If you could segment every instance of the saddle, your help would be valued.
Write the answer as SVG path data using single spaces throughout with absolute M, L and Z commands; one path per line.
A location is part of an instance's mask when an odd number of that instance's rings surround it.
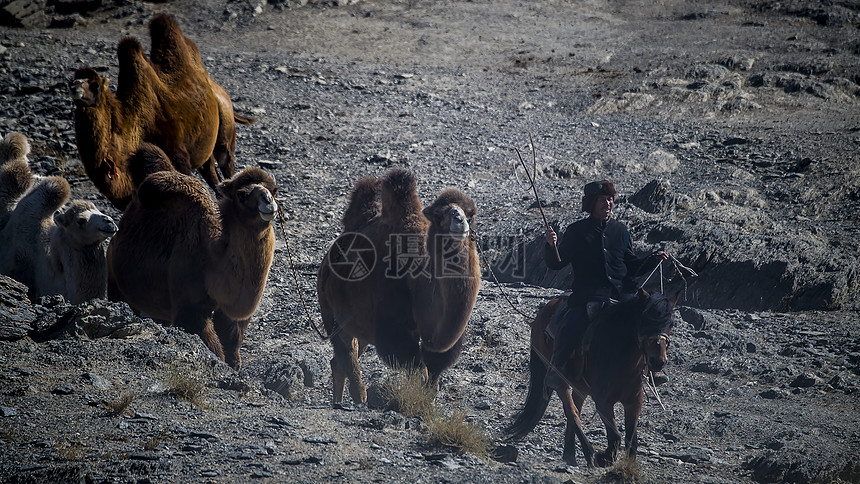
M 545 333 L 550 340 L 554 340 L 559 330 L 566 320 L 570 307 L 566 304 L 569 294 L 567 294 L 559 297 L 564 299 L 564 303 L 559 310 L 555 312 L 545 330 Z M 599 317 L 603 310 L 618 303 L 617 300 L 611 299 L 608 301 L 591 301 L 586 304 L 586 311 L 589 322 L 592 323 Z M 589 328 L 584 338 L 584 344 L 590 340 L 590 336 L 593 330 L 589 324 Z

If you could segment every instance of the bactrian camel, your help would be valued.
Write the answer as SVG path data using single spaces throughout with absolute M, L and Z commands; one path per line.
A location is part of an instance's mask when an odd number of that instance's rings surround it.
M 205 72 L 197 46 L 184 35 L 173 17 L 162 12 L 151 19 L 152 60 L 147 58 L 139 41 L 131 36 L 119 40 L 117 51 L 119 70 L 116 92 L 111 92 L 108 80 L 89 67 L 76 69 L 71 87 L 75 107 L 74 114 L 77 147 L 87 174 L 99 190 L 121 211 L 128 205 L 134 188 L 129 177 L 128 157 L 145 141 L 153 143 L 165 151 L 177 171 L 190 175 L 195 168 L 213 189 L 221 179 L 216 169 L 216 163 L 226 179 L 232 176 L 235 150 L 235 122 L 247 124 L 254 120 L 235 115 L 228 94 Z
M 479 260 L 471 230 L 476 212 L 475 203 L 461 191 L 453 189 L 444 190 L 430 206 L 423 208 L 417 195 L 415 178 L 409 171 L 395 167 L 380 178 L 364 177 L 357 181 L 343 219 L 344 233 L 337 239 L 324 257 L 319 272 L 317 289 L 323 322 L 331 337 L 334 353 L 331 363 L 333 382 L 333 405 L 341 404 L 346 379 L 353 401 L 364 402 L 367 397 L 359 366 L 359 358 L 369 344 L 373 344 L 385 364 L 422 369 L 429 385 L 437 389 L 441 373 L 455 362 L 461 351 L 463 334 L 475 302 L 480 282 Z
M 239 350 L 251 317 L 260 302 L 274 254 L 274 233 L 272 223 L 276 209 L 274 195 L 277 189 L 273 178 L 258 168 L 247 168 L 233 178 L 218 185 L 219 198 L 216 206 L 204 184 L 196 178 L 173 171 L 159 171 L 145 176 L 119 224 L 119 230 L 108 248 L 110 299 L 123 299 L 133 308 L 166 325 L 176 325 L 199 336 L 213 353 L 235 369 L 241 366 Z M 166 156 L 153 145 L 143 145 L 140 150 L 151 150 L 148 154 L 135 154 L 142 159 Z

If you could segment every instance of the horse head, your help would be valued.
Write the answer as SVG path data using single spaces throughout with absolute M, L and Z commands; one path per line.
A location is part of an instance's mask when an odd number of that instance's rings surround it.
M 673 317 L 674 307 L 677 301 L 677 295 L 668 298 L 661 293 L 649 294 L 645 290 L 640 290 L 639 298 L 643 303 L 643 307 L 637 328 L 638 344 L 645 357 L 647 367 L 650 371 L 655 372 L 662 370 L 667 361 L 667 350 L 670 343 L 670 337 L 673 324 Z

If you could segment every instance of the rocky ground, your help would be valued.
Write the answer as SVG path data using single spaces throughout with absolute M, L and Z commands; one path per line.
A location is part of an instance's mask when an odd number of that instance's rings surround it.
M 35 172 L 67 176 L 75 197 L 92 199 L 104 212 L 121 217 L 92 187 L 77 158 L 67 84 L 75 67 L 89 64 L 116 80 L 115 44 L 122 35 L 138 35 L 147 46 L 145 23 L 155 11 L 172 11 L 200 49 L 210 74 L 229 92 L 238 111 L 259 121 L 238 131 L 237 163 L 267 169 L 279 182 L 288 245 L 280 242 L 265 294 L 242 347 L 243 369 L 237 373 L 214 359 L 196 337 L 136 317 L 124 304 L 97 301 L 72 307 L 56 297 L 30 303 L 13 281 L 0 279 L 0 475 L 10 482 L 614 482 L 620 472 L 565 466 L 560 456 L 564 417 L 556 400 L 537 429 L 516 446 L 517 458 L 485 459 L 428 443 L 425 422 L 371 406 L 330 409 L 330 348 L 308 325 L 318 319 L 314 279 L 324 252 L 340 231 L 339 220 L 355 178 L 401 165 L 416 171 L 423 200 L 452 185 L 472 195 L 479 208 L 477 229 L 501 286 L 487 273 L 467 332 L 464 354 L 444 377 L 437 402 L 444 411 L 462 411 L 502 446 L 503 429 L 526 396 L 528 353 L 528 316 L 569 282 L 570 274 L 545 271 L 538 250 L 543 221 L 515 149 L 531 164 L 534 146 L 538 189 L 548 221 L 559 228 L 576 219 L 582 184 L 608 177 L 621 189 L 616 217 L 628 224 L 641 251 L 665 247 L 700 274 L 683 280 L 666 267 L 664 291 L 683 290 L 667 369 L 672 381 L 647 398 L 640 422 L 639 480 L 646 482 L 860 482 L 860 367 L 858 247 L 860 112 L 860 7 L 856 2 L 656 1 L 385 1 L 333 2 L 176 0 L 168 3 L 110 2 L 2 2 L 0 21 L 14 25 L 0 31 L 0 134 L 19 130 L 32 140 Z M 605 445 L 605 434 L 592 406 L 585 405 L 583 424 L 596 446 Z M 367 382 L 375 386 L 390 373 L 372 353 L 362 359 Z M 197 383 L 194 403 L 179 397 L 175 381 Z

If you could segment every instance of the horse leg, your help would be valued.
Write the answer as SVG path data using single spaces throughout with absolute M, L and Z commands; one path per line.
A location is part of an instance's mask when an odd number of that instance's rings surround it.
M 463 337 L 461 336 L 454 346 L 447 351 L 440 353 L 426 351 L 422 350 L 421 354 L 423 363 L 425 364 L 428 374 L 428 386 L 436 391 L 439 389 L 439 382 L 442 372 L 452 366 L 456 361 L 462 351 Z
M 622 438 L 621 434 L 617 427 L 612 403 L 601 402 L 600 404 L 596 404 L 596 409 L 604 423 L 606 430 L 608 443 L 606 452 L 598 455 L 597 464 L 602 467 L 605 467 L 612 464 L 616 459 Z
M 637 452 L 638 444 L 638 421 L 641 411 L 643 399 L 643 395 L 641 391 L 633 401 L 624 404 L 625 422 L 625 444 L 628 456 L 634 459 Z
M 213 316 L 213 323 L 214 329 L 221 343 L 225 357 L 225 361 L 228 365 L 237 370 L 241 368 L 241 358 L 239 353 L 250 319 L 240 320 L 234 320 L 228 317 L 221 311 L 216 310 Z
M 565 389 L 556 391 L 562 403 L 566 419 L 566 425 L 564 437 L 563 460 L 568 464 L 572 466 L 577 466 L 576 453 L 576 438 L 580 438 L 580 442 L 584 442 L 586 438 L 582 428 L 582 425 L 578 409 L 573 401 L 570 390 Z
M 589 468 L 594 467 L 594 458 L 595 452 L 592 444 L 585 434 L 581 421 L 581 413 L 587 392 L 585 388 L 581 386 L 574 386 L 572 389 L 572 399 L 575 407 L 579 431 L 578 435 L 586 463 Z

